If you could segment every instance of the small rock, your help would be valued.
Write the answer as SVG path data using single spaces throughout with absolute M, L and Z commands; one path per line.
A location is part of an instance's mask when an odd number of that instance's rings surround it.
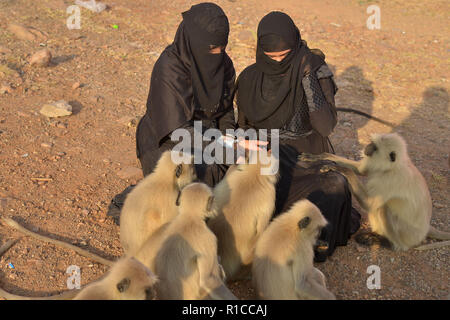
M 12 93 L 14 89 L 9 85 L 5 84 L 7 85 L 2 85 L 0 88 L 0 94 Z
M 41 67 L 45 67 L 49 65 L 51 61 L 52 57 L 51 51 L 46 48 L 37 52 L 31 57 L 29 61 L 32 66 L 35 65 Z
M 81 84 L 78 82 L 74 83 L 72 86 L 72 90 L 75 90 L 81 87 Z
M 136 127 L 137 124 L 139 120 L 139 118 L 135 117 L 127 116 L 121 117 L 123 118 L 118 119 L 118 122 L 129 127 Z
M 3 46 L 0 46 L 0 53 L 3 54 L 7 54 L 12 52 L 10 49 Z
M 36 36 L 26 27 L 22 25 L 13 23 L 10 23 L 8 26 L 8 30 L 21 40 L 27 40 L 32 41 L 36 39 Z
M 117 174 L 120 178 L 125 180 L 132 179 L 138 179 L 143 177 L 143 174 L 141 169 L 134 167 L 126 167 L 118 172 Z
M 61 100 L 51 104 L 47 104 L 42 107 L 40 111 L 41 114 L 50 118 L 58 117 L 67 116 L 72 114 L 72 106 L 65 101 Z
M 18 38 L 22 40 L 28 40 L 32 41 L 37 39 L 41 41 L 46 41 L 48 37 L 42 32 L 34 28 L 30 27 L 26 27 L 22 25 L 14 23 L 10 23 L 8 26 L 8 30 L 12 33 Z
M 44 142 L 45 143 L 41 143 L 41 147 L 48 148 L 50 148 L 54 145 L 52 143 L 48 143 Z
M 100 13 L 101 12 L 107 8 L 107 5 L 103 3 L 99 2 L 95 2 L 95 1 L 92 3 L 88 1 L 76 0 L 75 3 L 75 4 L 83 7 L 91 11 L 96 13 Z
M 440 209 L 446 207 L 442 204 L 437 202 L 434 202 L 433 205 L 434 207 Z

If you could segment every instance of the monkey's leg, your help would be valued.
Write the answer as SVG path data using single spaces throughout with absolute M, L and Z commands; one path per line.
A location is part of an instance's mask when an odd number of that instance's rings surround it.
M 197 266 L 199 274 L 199 285 L 212 299 L 219 300 L 235 300 L 237 299 L 218 277 L 215 276 L 213 272 L 213 264 L 207 256 L 197 256 Z
M 303 153 L 298 156 L 298 160 L 303 161 L 311 161 L 326 160 L 333 161 L 340 166 L 353 170 L 356 174 L 361 175 L 362 175 L 360 168 L 361 163 L 358 161 L 351 160 L 343 157 L 328 153 L 324 153 L 316 155 L 305 153 Z
M 335 295 L 323 286 L 312 277 L 305 277 L 303 281 L 296 282 L 295 288 L 297 295 L 301 297 L 305 295 L 308 299 L 323 300 L 336 300 Z
M 326 287 L 326 279 L 323 273 L 318 269 L 314 267 L 311 270 L 311 276 L 313 279 L 324 287 Z
M 366 189 L 357 176 L 354 171 L 348 168 L 342 166 L 327 164 L 322 167 L 320 171 L 322 172 L 335 171 L 340 173 L 345 176 L 348 181 L 350 186 L 351 192 L 355 197 L 363 209 L 367 211 L 369 210 L 368 197 Z

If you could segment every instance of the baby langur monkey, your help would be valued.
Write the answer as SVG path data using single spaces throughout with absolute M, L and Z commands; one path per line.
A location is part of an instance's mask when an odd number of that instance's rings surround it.
M 353 161 L 331 154 L 325 153 L 317 155 L 304 154 L 299 156 L 299 160 L 305 161 L 322 160 L 330 160 L 336 162 L 337 166 L 328 164 L 323 170 L 336 170 L 346 176 L 352 189 L 352 193 L 364 209 L 368 211 L 369 222 L 373 232 L 389 240 L 395 250 L 406 250 L 421 243 L 427 236 L 438 239 L 450 239 L 450 233 L 438 231 L 430 225 L 430 221 L 432 213 L 432 200 L 425 179 L 409 158 L 406 143 L 402 137 L 395 133 L 373 135 L 370 143 L 364 149 L 361 161 Z M 356 237 L 357 241 L 364 244 L 371 244 L 375 238 L 367 237 Z M 366 175 L 368 179 L 364 187 L 355 174 Z M 450 244 L 446 241 L 427 246 L 427 248 L 439 247 Z
M 136 259 L 132 257 L 122 259 L 115 263 L 104 278 L 90 284 L 84 288 L 75 296 L 74 300 L 153 300 L 156 296 L 156 290 L 155 285 L 158 281 L 156 276 L 144 265 Z
M 275 185 L 279 176 L 274 172 L 274 168 L 278 168 L 279 161 L 269 150 L 268 154 L 257 152 L 250 152 L 250 158 L 248 162 L 229 169 L 226 175 L 214 189 L 214 193 L 218 215 L 208 221 L 208 225 L 217 237 L 218 241 L 218 254 L 228 280 L 235 280 L 245 278 L 250 272 L 256 241 L 269 223 L 275 208 Z
M 139 249 L 148 237 L 164 224 L 172 220 L 177 214 L 176 200 L 181 189 L 186 185 L 192 182 L 196 177 L 195 170 L 191 155 L 185 155 L 182 163 L 177 164 L 172 161 L 172 155 L 171 151 L 166 151 L 161 156 L 153 172 L 144 178 L 128 195 L 126 199 L 121 213 L 120 224 L 120 240 L 126 254 L 133 256 Z
M 274 219 L 263 233 L 257 242 L 254 261 L 252 267 L 253 282 L 257 295 L 262 299 L 285 299 L 289 300 L 304 299 L 321 299 L 334 300 L 335 296 L 326 288 L 325 277 L 322 272 L 313 266 L 314 252 L 313 248 L 321 229 L 328 223 L 325 219 L 318 208 L 308 200 L 300 200 L 293 205 L 290 210 Z
M 164 226 L 163 231 L 158 231 L 155 236 L 148 240 L 149 246 L 152 239 L 154 243 L 161 244 L 154 259 L 154 269 L 160 281 L 157 287 L 158 299 L 181 299 L 185 300 L 216 299 L 236 300 L 236 298 L 223 283 L 223 271 L 219 265 L 217 253 L 217 239 L 207 226 L 205 220 L 215 215 L 213 191 L 205 184 L 201 183 L 192 183 L 183 189 L 177 201 L 179 213 L 172 221 Z M 154 239 L 161 233 L 163 240 Z M 144 245 L 141 251 L 146 250 Z M 151 256 L 151 252 L 146 252 Z

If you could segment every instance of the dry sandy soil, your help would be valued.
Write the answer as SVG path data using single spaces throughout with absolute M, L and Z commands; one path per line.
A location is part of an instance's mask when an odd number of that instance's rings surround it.
M 182 0 L 116 0 L 106 1 L 112 8 L 97 14 L 82 8 L 81 30 L 68 30 L 66 9 L 74 1 L 52 0 L 1 0 L 0 5 L 0 84 L 11 86 L 11 92 L 0 94 L 0 215 L 11 217 L 37 232 L 75 244 L 108 258 L 119 257 L 122 253 L 119 238 L 119 228 L 105 212 L 113 196 L 142 177 L 131 169 L 140 167 L 135 154 L 135 126 L 131 120 L 144 114 L 152 67 L 160 53 L 172 40 L 182 12 L 193 3 Z M 342 114 L 332 139 L 338 154 L 356 158 L 372 132 L 400 132 L 409 144 L 410 156 L 427 180 L 433 199 L 433 225 L 449 232 L 449 75 L 449 22 L 450 2 L 445 0 L 376 0 L 381 9 L 381 30 L 368 30 L 366 8 L 376 1 L 352 0 L 278 0 L 218 0 L 230 19 L 231 31 L 228 50 L 238 73 L 254 60 L 257 22 L 270 10 L 281 10 L 292 16 L 310 47 L 323 49 L 335 73 L 339 89 L 336 99 L 338 106 L 356 108 L 393 122 L 395 129 L 354 115 Z M 348 246 L 338 248 L 331 258 L 317 266 L 327 277 L 330 288 L 339 299 L 449 299 L 449 248 L 426 251 L 393 252 L 383 248 L 362 248 L 350 239 Z M 67 266 L 81 266 L 83 284 L 98 279 L 107 268 L 67 250 L 26 237 L 0 224 L 0 245 L 13 238 L 21 240 L 0 258 L 0 286 L 12 293 L 31 296 L 41 296 L 66 290 Z M 50 120 L 38 113 L 45 103 L 61 100 L 69 101 L 75 109 L 71 116 Z M 33 41 L 21 40 L 7 30 L 8 23 L 19 23 L 39 30 L 45 35 Z M 44 46 L 53 53 L 52 65 L 45 68 L 31 66 L 27 59 Z M 366 285 L 369 265 L 378 265 L 381 270 L 381 290 L 369 290 Z M 243 299 L 253 298 L 249 281 L 229 284 L 237 296 Z M 82 87 L 72 89 L 77 81 Z

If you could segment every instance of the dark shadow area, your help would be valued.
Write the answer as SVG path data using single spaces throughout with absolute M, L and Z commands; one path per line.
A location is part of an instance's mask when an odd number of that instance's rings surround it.
M 72 107 L 72 115 L 76 115 L 76 114 L 80 113 L 83 108 L 83 106 L 80 102 L 76 100 L 73 100 L 68 102 Z
M 374 91 L 371 80 L 366 79 L 361 68 L 357 66 L 351 66 L 344 70 L 341 74 L 337 75 L 335 73 L 335 79 L 338 89 L 336 96 L 336 106 L 343 108 L 352 108 L 369 114 L 373 114 Z M 349 113 L 338 112 L 339 125 L 350 126 L 355 132 L 357 142 L 359 141 L 358 137 L 357 130 L 365 126 L 370 119 L 359 115 L 354 115 L 350 116 Z
M 450 112 L 449 107 L 450 99 L 448 91 L 443 87 L 433 86 L 427 88 L 423 93 L 421 103 L 412 108 L 410 115 L 405 119 L 404 119 L 400 125 L 396 127 L 394 131 L 401 133 L 404 132 L 410 132 L 415 135 L 419 135 L 433 143 L 438 143 L 444 145 L 448 144 L 449 125 L 448 116 Z M 436 135 L 436 130 L 441 130 L 442 134 Z
M 67 62 L 72 60 L 78 56 L 73 54 L 71 55 L 65 55 L 54 57 L 52 58 L 51 62 L 50 67 L 54 67 L 59 65 L 59 64 Z

